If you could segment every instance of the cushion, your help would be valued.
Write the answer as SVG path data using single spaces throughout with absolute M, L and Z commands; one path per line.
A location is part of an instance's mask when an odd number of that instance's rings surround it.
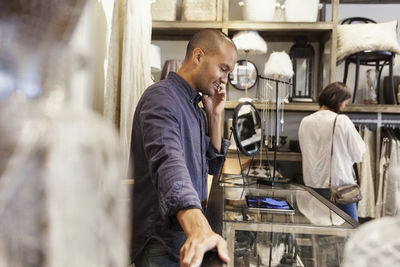
M 352 24 L 338 25 L 337 32 L 337 62 L 339 63 L 346 57 L 355 53 L 367 50 L 378 50 L 389 51 L 400 54 L 400 47 L 397 38 L 397 21 L 395 20 L 389 22 L 373 24 L 375 23 Z

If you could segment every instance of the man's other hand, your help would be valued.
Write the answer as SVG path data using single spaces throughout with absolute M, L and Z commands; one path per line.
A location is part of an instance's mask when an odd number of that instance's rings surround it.
M 226 241 L 219 235 L 213 232 L 201 210 L 197 209 L 186 209 L 178 212 L 177 217 L 187 236 L 187 240 L 180 250 L 180 265 L 183 267 L 198 267 L 201 265 L 205 252 L 216 248 L 218 252 L 219 257 L 223 262 L 228 263 L 229 259 Z

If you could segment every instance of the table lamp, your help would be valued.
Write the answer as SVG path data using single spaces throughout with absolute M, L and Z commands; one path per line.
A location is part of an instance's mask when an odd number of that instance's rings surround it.
M 242 31 L 238 33 L 232 38 L 232 39 L 236 46 L 239 54 L 245 54 L 246 64 L 247 67 L 247 64 L 249 54 L 266 54 L 267 50 L 267 44 L 263 38 L 255 31 Z M 253 99 L 248 98 L 247 93 L 247 88 L 245 88 L 245 98 L 242 98 L 238 101 L 250 101 Z M 247 73 L 246 71 L 246 75 L 247 77 Z

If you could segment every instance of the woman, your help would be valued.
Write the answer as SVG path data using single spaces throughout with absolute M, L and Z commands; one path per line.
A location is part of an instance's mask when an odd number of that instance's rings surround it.
M 349 184 L 354 184 L 353 171 L 352 167 L 355 162 L 360 162 L 365 151 L 365 144 L 349 118 L 345 115 L 337 115 L 343 111 L 351 96 L 345 84 L 340 82 L 336 82 L 329 85 L 321 91 L 318 100 L 320 107 L 318 111 L 302 119 L 299 129 L 299 140 L 302 153 L 303 171 L 304 184 L 310 187 L 329 200 L 330 191 L 329 186 L 334 187 Z M 356 202 L 345 205 L 338 205 L 338 207 L 358 221 Z M 336 123 L 333 135 L 333 125 L 336 118 Z M 332 145 L 333 141 L 333 152 L 331 155 Z

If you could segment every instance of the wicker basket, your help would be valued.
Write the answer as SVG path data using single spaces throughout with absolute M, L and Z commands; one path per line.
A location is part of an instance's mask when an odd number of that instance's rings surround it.
M 216 1 L 217 0 L 183 0 L 182 5 L 182 20 L 185 21 L 215 21 L 217 17 L 216 6 L 217 6 Z
M 177 0 L 156 0 L 155 2 L 151 4 L 151 8 L 152 20 L 167 21 L 175 21 L 176 19 L 176 12 Z

